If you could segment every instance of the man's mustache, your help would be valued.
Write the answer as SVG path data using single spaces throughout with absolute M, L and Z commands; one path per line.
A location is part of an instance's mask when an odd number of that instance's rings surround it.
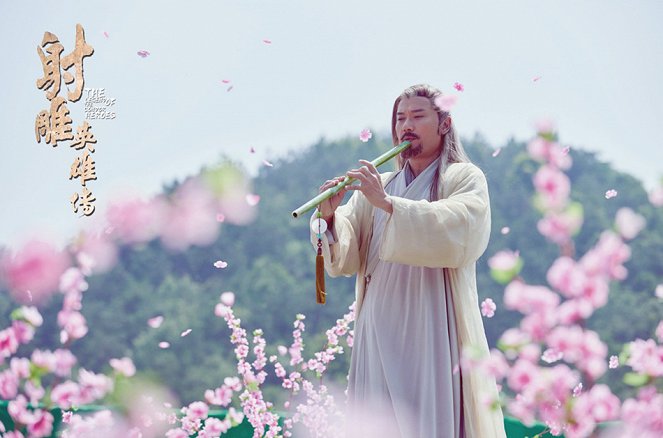
M 409 133 L 404 135 L 400 138 L 403 140 L 409 140 L 418 139 L 419 137 L 415 134 L 411 133 Z

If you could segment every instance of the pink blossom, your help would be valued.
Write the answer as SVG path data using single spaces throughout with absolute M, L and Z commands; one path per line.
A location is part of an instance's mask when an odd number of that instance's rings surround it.
M 360 133 L 359 135 L 359 139 L 363 142 L 368 142 L 372 137 L 372 132 L 368 129 L 363 129 Z
M 509 233 L 510 232 L 510 228 L 505 226 L 506 227 L 502 227 L 501 231 L 500 229 L 501 234 L 505 235 Z
M 66 424 L 68 424 L 71 422 L 72 414 L 73 414 L 72 411 L 64 411 L 62 415 L 62 422 Z
M 663 206 L 663 186 L 659 186 L 653 190 L 649 193 L 648 198 L 651 204 L 657 207 L 659 207 Z
M 555 350 L 556 349 L 549 348 L 544 351 L 542 356 L 541 357 L 542 360 L 547 363 L 553 363 L 562 359 L 563 357 L 563 353 Z
M 602 274 L 612 279 L 623 280 L 627 275 L 627 270 L 622 264 L 630 259 L 631 253 L 630 249 L 615 233 L 608 231 L 604 231 L 601 235 L 597 244 L 582 257 L 579 262 L 585 272 L 589 275 Z
M 619 361 L 617 356 L 613 355 L 611 355 L 609 361 L 609 367 L 610 369 L 614 369 L 618 367 L 619 365 Z
M 168 430 L 165 434 L 166 438 L 189 438 L 189 433 L 181 429 L 177 428 L 178 429 L 172 429 Z
M 141 50 L 137 52 L 138 56 L 145 58 L 150 55 L 150 52 L 145 50 Z
M 577 397 L 582 393 L 583 385 L 581 382 L 573 389 L 573 397 Z
M 549 240 L 559 245 L 563 245 L 570 241 L 572 235 L 576 234 L 583 222 L 583 215 L 581 210 L 568 210 L 561 213 L 547 213 L 537 224 L 537 228 L 540 233 Z
M 19 317 L 23 319 L 34 327 L 40 327 L 43 323 L 43 317 L 39 312 L 36 307 L 30 306 L 23 306 L 18 309 L 18 313 Z
M 484 374 L 494 377 L 497 381 L 501 381 L 508 374 L 509 370 L 509 366 L 502 352 L 495 349 L 491 349 L 488 357 L 480 363 L 480 368 Z
M 481 303 L 481 311 L 482 315 L 487 317 L 489 318 L 493 317 L 496 309 L 496 306 L 492 299 L 488 298 Z
M 497 157 L 501 152 L 502 148 L 498 148 L 494 150 L 492 154 L 492 157 Z
M 66 381 L 52 388 L 50 397 L 53 403 L 62 409 L 70 409 L 74 405 L 80 405 L 80 389 L 78 385 L 72 381 Z
M 216 218 L 217 222 L 222 223 L 225 221 L 225 215 L 218 213 L 216 216 Z
M 24 390 L 29 399 L 30 403 L 33 405 L 37 405 L 42 398 L 43 398 L 45 394 L 45 390 L 40 384 L 36 384 L 29 380 L 24 384 Z
M 26 358 L 19 358 L 13 357 L 10 362 L 10 370 L 20 379 L 27 379 L 30 375 L 30 360 Z
M 44 350 L 34 349 L 31 355 L 31 360 L 34 366 L 38 367 L 48 372 L 53 372 L 56 367 L 56 358 L 54 353 L 48 350 Z
M 0 331 L 0 361 L 4 358 L 9 357 L 16 353 L 19 343 L 16 337 L 15 331 L 11 328 L 8 328 Z
M 63 333 L 66 334 L 64 341 L 79 339 L 85 336 L 88 330 L 85 318 L 80 312 L 72 311 L 60 311 L 58 314 L 58 323 L 63 329 Z
M 649 438 L 660 437 L 663 433 L 663 394 L 658 393 L 654 390 L 650 391 L 651 387 L 646 387 L 641 389 L 637 400 L 633 399 L 628 399 L 623 403 L 621 411 L 621 418 L 625 424 L 625 428 L 621 431 L 623 436 Z
M 15 398 L 18 392 L 19 379 L 15 373 L 10 370 L 5 370 L 2 372 L 0 372 L 0 399 L 11 400 Z
M 441 111 L 446 112 L 450 112 L 452 108 L 456 105 L 458 99 L 458 95 L 439 95 L 435 100 L 435 104 Z
M 80 386 L 81 403 L 89 403 L 102 398 L 113 389 L 113 380 L 102 374 L 96 374 L 82 368 L 79 371 L 79 377 L 78 378 Z
M 148 321 L 148 325 L 153 328 L 159 328 L 161 325 L 164 319 L 164 317 L 159 315 L 149 319 Z
M 511 369 L 507 378 L 507 384 L 514 392 L 520 392 L 535 379 L 538 377 L 538 368 L 529 361 L 520 359 L 514 365 Z
M 269 39 L 263 39 L 262 42 L 268 45 L 271 45 L 272 43 L 273 42 Z
M 77 360 L 75 356 L 68 350 L 64 349 L 58 349 L 53 352 L 54 366 L 54 374 L 60 377 L 66 377 L 70 375 L 72 367 L 76 364 Z
M 610 199 L 615 197 L 619 194 L 618 193 L 616 190 L 612 189 L 605 191 L 605 199 Z
M 95 233 L 91 232 L 81 232 L 72 247 L 72 252 L 76 253 L 76 257 L 81 270 L 85 275 L 89 275 L 93 273 L 103 273 L 108 271 L 116 264 L 118 255 L 118 250 L 108 233 L 99 232 Z
M 231 388 L 225 385 L 220 386 L 222 387 L 217 388 L 213 391 L 208 389 L 205 393 L 205 397 L 206 401 L 210 404 L 222 406 L 227 406 L 231 403 L 232 399 L 233 392 Z
M 162 198 L 157 198 L 147 201 L 137 198 L 131 198 L 127 200 L 115 201 L 110 203 L 107 210 L 106 217 L 109 224 L 113 230 L 113 234 L 117 236 L 120 240 L 126 243 L 141 243 L 150 241 L 160 233 L 165 211 L 167 206 Z
M 528 285 L 520 281 L 513 281 L 505 288 L 504 297 L 504 304 L 507 308 L 519 311 L 524 314 L 537 313 L 544 313 L 552 310 L 556 308 L 560 300 L 558 295 L 543 286 L 534 286 Z
M 618 233 L 625 239 L 630 240 L 637 236 L 641 230 L 645 227 L 646 221 L 644 217 L 636 213 L 630 208 L 623 207 L 618 210 L 616 216 L 615 223 Z
M 114 370 L 118 372 L 118 373 L 127 377 L 131 377 L 136 374 L 136 369 L 134 364 L 132 360 L 128 357 L 124 357 L 120 359 L 114 358 L 110 359 L 109 363 Z
M 214 265 L 215 267 L 221 269 L 226 268 L 228 265 L 228 263 L 224 261 L 220 260 L 219 260 L 214 263 Z
M 491 276 L 497 281 L 503 284 L 509 281 L 520 272 L 523 264 L 518 251 L 503 250 L 492 256 L 488 261 L 488 265 L 491 270 Z
M 655 377 L 663 376 L 663 346 L 658 346 L 653 339 L 643 340 L 639 338 L 628 344 L 630 354 L 626 364 L 632 367 L 634 371 L 640 373 Z
M 565 296 L 569 298 L 575 297 L 580 295 L 585 281 L 585 275 L 581 268 L 577 266 L 575 261 L 569 257 L 562 257 L 557 258 L 549 269 L 546 277 L 549 284 Z
M 229 421 L 223 421 L 216 418 L 210 417 L 205 420 L 204 426 L 203 430 L 207 433 L 209 437 L 217 437 L 227 432 L 230 427 Z
M 30 437 L 39 438 L 50 436 L 53 430 L 53 423 L 54 419 L 51 413 L 42 409 L 38 409 L 34 411 L 34 422 L 28 425 L 27 429 Z
M 227 306 L 221 303 L 217 303 L 215 307 L 215 315 L 219 317 L 224 317 L 229 314 L 229 313 L 231 309 Z
M 455 82 L 453 86 L 457 91 L 462 92 L 464 91 L 464 86 L 460 83 L 459 82 Z
M 16 321 L 16 320 L 12 322 L 12 329 L 14 330 L 14 334 L 19 344 L 26 344 L 30 342 L 33 338 L 35 330 L 33 326 L 26 323 L 22 321 Z
M 84 276 L 80 269 L 74 267 L 70 267 L 64 272 L 60 278 L 59 286 L 60 290 L 64 293 L 68 293 L 70 292 L 75 293 L 85 291 L 88 289 L 88 284 L 85 280 Z
M 534 159 L 540 162 L 546 163 L 554 168 L 566 170 L 570 168 L 572 164 L 572 160 L 568 153 L 568 148 L 563 148 L 557 143 L 542 137 L 537 137 L 528 143 L 528 154 Z
M 186 413 L 187 417 L 193 420 L 200 419 L 204 419 L 208 415 L 209 408 L 206 404 L 200 401 L 196 401 L 191 403 L 186 409 Z
M 170 204 L 166 210 L 164 223 L 161 232 L 161 239 L 165 246 L 174 250 L 183 250 L 192 245 L 202 246 L 211 244 L 218 236 L 218 226 L 215 219 L 216 199 L 203 181 L 196 179 L 189 179 L 177 189 L 171 197 Z
M 165 341 L 161 341 L 163 342 L 159 342 L 158 346 L 162 349 L 168 349 L 170 347 L 170 343 Z
M 562 303 L 558 308 L 558 320 L 560 324 L 570 325 L 589 318 L 592 314 L 594 310 L 594 307 L 590 301 L 583 298 L 577 299 L 569 299 Z
M 570 180 L 564 173 L 549 165 L 543 165 L 537 172 L 534 177 L 534 184 L 535 188 L 540 195 L 542 203 L 545 209 L 559 210 L 566 206 L 570 192 Z
M 30 424 L 34 422 L 35 418 L 32 412 L 27 409 L 27 399 L 22 395 L 18 395 L 14 400 L 8 402 L 7 408 L 7 412 L 11 417 L 15 423 L 26 424 Z
M 287 354 L 287 348 L 285 346 L 281 345 L 280 344 L 277 348 L 279 354 L 282 356 L 286 354 Z
M 235 297 L 234 293 L 230 291 L 226 291 L 221 294 L 220 299 L 221 303 L 229 307 L 232 307 L 234 303 L 235 299 Z
M 536 76 L 531 80 L 534 82 L 535 82 L 539 81 L 542 77 L 543 76 Z
M 31 240 L 15 253 L 7 252 L 0 260 L 0 271 L 4 271 L 4 278 L 13 297 L 20 302 L 28 302 L 28 297 L 37 304 L 41 304 L 57 289 L 60 277 L 69 265 L 69 259 L 67 255 L 50 244 L 43 241 Z M 30 290 L 30 295 L 25 293 Z

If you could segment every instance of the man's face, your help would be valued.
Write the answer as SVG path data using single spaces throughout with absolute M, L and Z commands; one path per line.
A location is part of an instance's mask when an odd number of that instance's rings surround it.
M 438 156 L 440 152 L 442 135 L 441 136 L 438 115 L 428 98 L 420 96 L 415 96 L 408 98 L 403 98 L 399 103 L 397 109 L 396 132 L 401 143 L 406 140 L 412 142 L 412 146 L 402 153 L 402 158 L 407 159 L 414 158 L 427 160 Z

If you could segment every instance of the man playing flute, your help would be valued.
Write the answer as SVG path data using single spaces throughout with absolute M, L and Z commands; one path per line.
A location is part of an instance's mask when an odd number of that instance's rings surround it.
M 438 107 L 435 102 L 442 92 L 428 85 L 414 85 L 399 95 L 393 106 L 392 133 L 394 146 L 407 140 L 413 144 L 397 158 L 398 171 L 380 174 L 369 161 L 360 160 L 361 167 L 348 171 L 347 176 L 358 179 L 358 184 L 346 187 L 320 205 L 320 213 L 329 226 L 327 232 L 322 234 L 325 269 L 330 276 L 357 275 L 354 338 L 349 374 L 348 401 L 350 409 L 365 407 L 384 413 L 395 437 L 488 438 L 505 436 L 501 408 L 490 409 L 485 401 L 498 399 L 495 379 L 461 367 L 460 358 L 464 348 L 478 349 L 484 356 L 489 354 L 478 302 L 475 268 L 477 260 L 487 247 L 490 231 L 490 205 L 485 175 L 467 157 L 448 112 Z M 341 182 L 344 175 L 328 181 L 320 188 L 321 192 Z M 340 207 L 345 191 L 354 191 L 347 204 Z M 312 241 L 317 244 L 317 235 L 312 235 Z

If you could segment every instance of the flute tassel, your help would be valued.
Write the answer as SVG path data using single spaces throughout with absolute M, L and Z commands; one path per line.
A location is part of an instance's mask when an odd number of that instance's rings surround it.
M 316 258 L 316 302 L 319 304 L 325 304 L 326 300 L 325 286 L 324 269 L 324 259 L 322 253 L 321 243 L 319 240 L 318 246 L 318 250 Z

